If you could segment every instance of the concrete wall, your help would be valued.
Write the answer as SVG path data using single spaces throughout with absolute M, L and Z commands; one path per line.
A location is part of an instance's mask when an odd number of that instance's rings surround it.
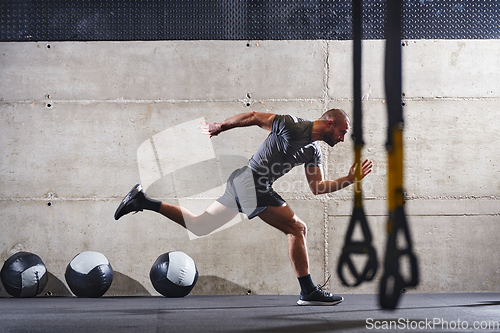
M 157 295 L 149 280 L 149 268 L 160 254 L 175 250 L 187 252 L 196 262 L 200 277 L 193 294 L 298 294 L 299 288 L 288 258 L 286 236 L 257 219 L 236 218 L 232 226 L 199 239 L 157 214 L 146 212 L 114 220 L 113 213 L 123 197 L 135 183 L 143 182 L 150 196 L 202 211 L 223 191 L 226 177 L 232 169 L 246 162 L 267 134 L 256 127 L 229 131 L 211 140 L 200 135 L 196 125 L 200 120 L 217 121 L 248 110 L 292 114 L 313 120 L 334 105 L 352 112 L 351 42 L 345 41 L 196 41 L 176 42 L 0 43 L 0 261 L 21 250 L 37 253 L 43 259 L 51 275 L 45 294 L 70 295 L 64 277 L 65 267 L 77 253 L 88 250 L 103 252 L 115 269 L 115 280 L 107 295 Z M 408 218 L 421 271 L 421 282 L 415 292 L 497 291 L 500 286 L 498 250 L 500 182 L 500 141 L 497 131 L 500 121 L 495 115 L 500 93 L 500 41 L 484 40 L 405 41 L 403 45 L 405 116 L 405 182 Z M 308 244 L 313 278 L 319 284 L 331 273 L 329 288 L 336 293 L 377 293 L 378 283 L 367 283 L 353 290 L 341 286 L 335 271 L 352 207 L 352 189 L 315 197 L 308 191 L 302 166 L 278 181 L 275 187 L 309 226 Z M 385 152 L 386 118 L 383 84 L 383 41 L 365 41 L 363 78 L 365 143 L 364 156 L 374 160 L 375 170 L 364 182 L 365 206 L 381 265 L 385 247 L 387 161 Z M 325 174 L 333 179 L 344 175 L 353 161 L 352 139 L 331 149 L 323 145 Z

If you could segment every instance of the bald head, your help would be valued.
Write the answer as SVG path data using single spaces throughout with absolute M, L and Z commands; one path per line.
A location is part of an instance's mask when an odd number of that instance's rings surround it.
M 344 111 L 340 109 L 335 108 L 329 110 L 322 115 L 319 119 L 314 122 L 315 126 L 313 126 L 313 133 L 311 137 L 314 140 L 322 140 L 332 147 L 336 144 L 343 141 L 346 134 L 350 128 L 350 120 L 348 116 Z
M 350 125 L 350 120 L 348 116 L 342 109 L 334 108 L 325 112 L 319 119 L 322 120 L 332 120 L 334 121 L 334 125 L 337 126 L 345 121 Z

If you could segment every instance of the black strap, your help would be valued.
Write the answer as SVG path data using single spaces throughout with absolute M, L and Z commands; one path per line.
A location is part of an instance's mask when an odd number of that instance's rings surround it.
M 413 252 L 410 234 L 403 206 L 399 206 L 390 218 L 389 224 L 393 229 L 389 231 L 384 266 L 384 273 L 380 281 L 379 299 L 380 305 L 385 309 L 395 309 L 397 305 L 401 292 L 407 287 L 413 287 L 417 286 L 419 278 L 419 273 L 417 259 Z M 410 273 L 407 279 L 401 274 L 401 260 L 407 257 L 408 266 Z M 405 239 L 406 247 L 398 247 L 397 239 L 400 232 Z
M 361 71 L 362 65 L 362 0 L 353 0 L 352 6 L 353 32 L 353 107 L 353 138 L 356 145 L 364 145 L 363 139 L 362 120 L 362 75 Z
M 347 286 L 357 286 L 363 282 L 372 280 L 376 273 L 378 268 L 378 262 L 375 250 L 372 244 L 372 237 L 362 204 L 361 177 L 361 150 L 363 145 L 362 118 L 361 70 L 362 40 L 362 0 L 354 0 L 352 5 L 353 27 L 353 86 L 354 96 L 353 129 L 353 137 L 355 144 L 356 179 L 355 184 L 355 203 L 345 240 L 341 256 L 340 256 L 337 268 L 337 272 L 342 283 Z M 367 255 L 368 257 L 365 266 L 361 271 L 357 269 L 352 260 L 352 255 Z M 362 240 L 353 240 L 354 231 L 358 225 L 361 229 L 363 236 Z M 349 283 L 344 275 L 344 267 L 347 267 L 354 280 L 354 283 Z
M 374 277 L 378 268 L 378 262 L 376 252 L 372 244 L 372 236 L 362 207 L 355 207 L 353 211 L 347 233 L 346 233 L 344 246 L 338 263 L 337 272 L 342 283 L 347 286 L 357 286 L 366 281 L 371 281 Z M 368 259 L 362 271 L 359 271 L 354 264 L 351 257 L 353 255 L 367 255 Z M 363 236 L 363 240 L 352 240 L 354 231 L 358 225 L 361 229 Z M 346 265 L 354 279 L 354 283 L 349 283 L 344 275 L 344 268 Z
M 401 101 L 401 0 L 387 0 L 386 48 L 385 69 L 385 82 L 388 116 L 387 150 L 388 154 L 388 201 L 389 207 L 388 234 L 384 264 L 384 271 L 380 282 L 379 295 L 379 303 L 383 309 L 395 309 L 397 305 L 402 291 L 407 287 L 413 287 L 417 285 L 419 276 L 417 259 L 413 252 L 412 243 L 404 208 L 403 173 L 403 113 Z M 404 257 L 408 258 L 410 274 L 407 280 L 401 273 L 401 261 Z M 401 237 L 405 246 L 398 245 L 398 241 Z

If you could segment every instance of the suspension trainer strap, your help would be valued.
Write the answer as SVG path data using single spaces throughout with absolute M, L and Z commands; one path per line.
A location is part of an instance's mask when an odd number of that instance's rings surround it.
M 377 271 L 378 263 L 375 250 L 372 245 L 372 237 L 363 207 L 362 202 L 361 173 L 361 151 L 364 144 L 363 140 L 362 125 L 362 106 L 361 83 L 361 57 L 362 51 L 361 47 L 362 33 L 362 0 L 353 0 L 352 15 L 353 13 L 353 75 L 354 79 L 353 84 L 354 92 L 353 133 L 353 137 L 355 144 L 355 161 L 356 165 L 355 174 L 355 192 L 354 207 L 346 235 L 344 244 L 337 268 L 337 272 L 342 283 L 347 286 L 357 286 L 363 282 L 372 280 Z M 358 271 L 351 258 L 353 254 L 358 255 L 367 255 L 368 259 L 363 270 Z M 364 239 L 355 241 L 353 239 L 354 231 L 359 224 Z M 354 280 L 354 283 L 349 283 L 344 275 L 344 267 L 347 267 Z
M 401 293 L 405 287 L 412 287 L 418 285 L 418 267 L 417 260 L 413 252 L 411 237 L 404 209 L 403 170 L 403 130 L 404 126 L 401 93 L 401 0 L 387 0 L 386 43 L 385 72 L 385 85 L 388 115 L 388 128 L 386 148 L 388 152 L 388 203 L 389 215 L 387 225 L 388 234 L 384 264 L 384 272 L 380 282 L 379 295 L 379 303 L 383 309 L 395 309 Z M 401 273 L 401 260 L 407 256 L 409 275 L 406 279 Z

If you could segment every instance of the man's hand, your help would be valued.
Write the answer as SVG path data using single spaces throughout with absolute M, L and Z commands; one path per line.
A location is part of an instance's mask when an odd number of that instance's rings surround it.
M 206 134 L 210 136 L 210 138 L 216 136 L 222 132 L 221 123 L 212 123 L 202 122 L 203 125 L 202 125 L 197 128 L 201 129 L 203 134 Z
M 372 171 L 373 166 L 373 162 L 367 159 L 362 162 L 361 167 L 361 179 L 362 179 Z M 351 182 L 355 182 L 355 177 L 356 163 L 354 163 L 351 167 L 349 171 L 348 178 Z

